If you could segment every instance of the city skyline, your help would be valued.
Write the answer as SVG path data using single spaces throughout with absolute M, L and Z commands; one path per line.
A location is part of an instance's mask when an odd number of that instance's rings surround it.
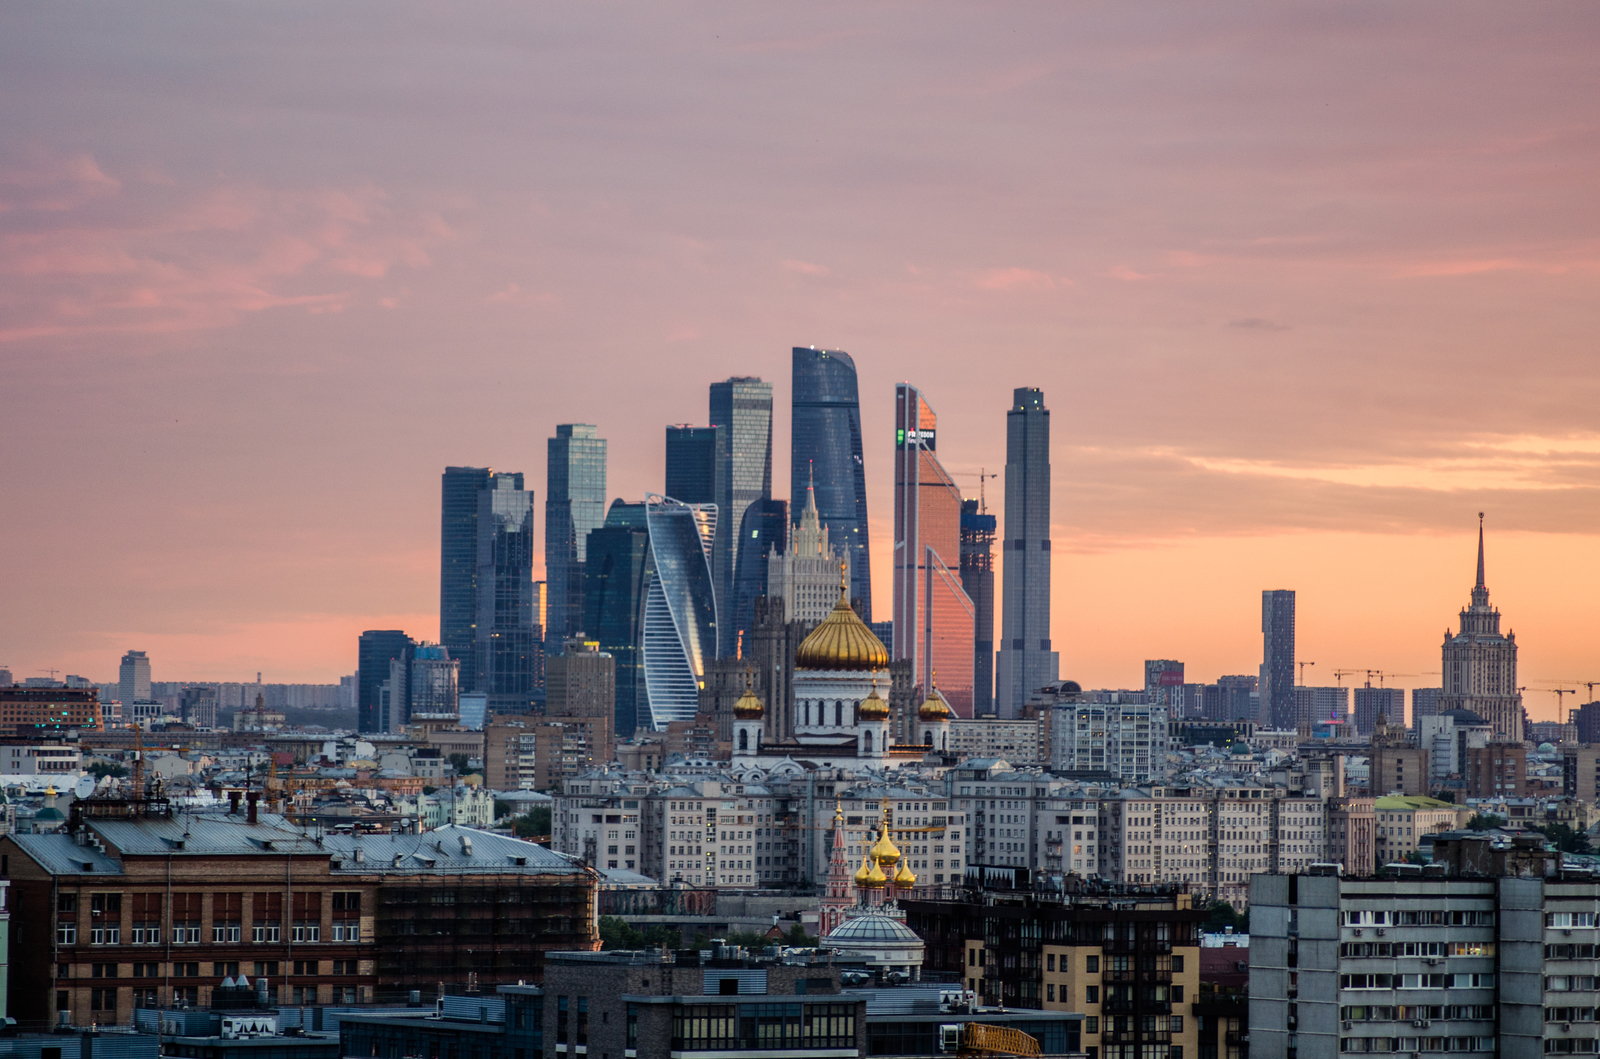
M 874 618 L 886 617 L 892 539 L 890 390 L 909 378 L 939 397 L 942 461 L 968 497 L 1005 456 L 993 414 L 1019 385 L 1042 387 L 1054 408 L 1051 621 L 1065 679 L 1133 687 L 1144 658 L 1181 658 L 1198 679 L 1256 669 L 1260 590 L 1294 586 L 1307 682 L 1329 684 L 1333 668 L 1435 671 L 1440 629 L 1462 606 L 1462 546 L 1480 509 L 1492 532 L 1495 604 L 1514 617 L 1529 714 L 1556 715 L 1546 682 L 1600 676 L 1586 602 L 1599 591 L 1600 435 L 1593 426 L 1597 278 L 1593 249 L 1595 22 L 1591 8 L 1559 4 L 1534 21 L 1486 6 L 1446 25 L 1418 10 L 1260 9 L 1014 10 L 1004 25 L 956 8 L 933 8 L 911 35 L 885 10 L 653 14 L 623 26 L 578 9 L 536 17 L 506 8 L 392 20 L 373 38 L 367 8 L 320 12 L 317 38 L 343 40 L 342 62 L 309 48 L 304 14 L 217 9 L 177 27 L 170 12 L 99 24 L 70 7 L 19 13 L 3 43 L 0 243 L 9 283 L 0 304 L 0 367 L 11 403 L 0 492 L 23 516 L 6 525 L 0 581 L 23 606 L 0 620 L 0 660 L 22 678 L 53 668 L 102 680 L 131 645 L 171 676 L 327 681 L 352 670 L 350 645 L 364 628 L 433 639 L 440 467 L 520 469 L 542 493 L 544 441 L 558 423 L 591 422 L 612 447 L 608 500 L 659 489 L 663 424 L 701 420 L 708 383 L 750 374 L 774 383 L 773 465 L 789 460 L 792 346 L 847 350 L 857 367 Z M 173 76 L 170 43 L 180 29 L 197 53 L 224 57 Z

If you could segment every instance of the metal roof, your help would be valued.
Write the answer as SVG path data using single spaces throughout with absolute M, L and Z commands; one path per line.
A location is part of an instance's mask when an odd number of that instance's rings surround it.
M 63 834 L 19 834 L 9 836 L 14 843 L 48 872 L 54 875 L 88 875 L 117 876 L 123 874 L 120 862 L 90 846 L 78 846 L 71 836 Z
M 324 845 L 336 858 L 333 871 L 349 874 L 578 874 L 583 870 L 567 859 L 535 843 L 458 825 L 449 825 L 419 834 L 358 837 L 350 834 L 331 834 L 324 837 Z M 356 850 L 362 851 L 363 861 L 356 861 Z
M 245 815 L 175 813 L 170 817 L 145 817 L 133 819 L 91 819 L 85 822 L 112 848 L 127 856 L 169 855 L 181 856 L 318 854 L 326 852 L 311 835 L 289 825 L 280 815 L 261 814 L 257 823 L 251 824 Z

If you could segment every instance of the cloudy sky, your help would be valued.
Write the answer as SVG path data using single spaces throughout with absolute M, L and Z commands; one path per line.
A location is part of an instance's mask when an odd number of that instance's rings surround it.
M 1183 658 L 1193 680 L 1255 670 L 1261 588 L 1297 588 L 1308 680 L 1331 684 L 1335 668 L 1383 669 L 1404 687 L 1435 683 L 1440 639 L 1471 587 L 1476 511 L 1488 512 L 1490 589 L 1517 634 L 1534 717 L 1555 716 L 1545 681 L 1600 680 L 1600 347 L 1600 12 L 1590 3 L 577 5 L 333 4 L 10 3 L 0 9 L 0 498 L 0 661 L 24 677 L 52 668 L 110 680 L 123 649 L 148 649 L 158 679 L 332 680 L 351 671 L 361 628 L 437 636 L 438 474 L 447 463 L 526 471 L 543 502 L 544 440 L 557 422 L 592 421 L 611 442 L 610 493 L 633 498 L 660 485 L 664 423 L 705 420 L 707 383 L 736 373 L 772 379 L 778 399 L 775 466 L 787 467 L 790 346 L 846 348 L 861 367 L 878 593 L 887 600 L 891 386 L 914 380 L 939 412 L 941 457 L 969 488 L 1004 463 L 1004 416 L 1013 386 L 1040 385 L 1054 414 L 1055 636 L 1065 675 L 1095 686 L 1136 686 L 1143 657 Z

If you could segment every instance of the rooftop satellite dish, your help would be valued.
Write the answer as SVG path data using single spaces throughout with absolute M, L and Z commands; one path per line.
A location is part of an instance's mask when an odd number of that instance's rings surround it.
M 94 777 L 86 775 L 77 780 L 74 790 L 74 796 L 78 799 L 83 799 L 89 797 L 94 791 L 96 787 L 96 781 Z

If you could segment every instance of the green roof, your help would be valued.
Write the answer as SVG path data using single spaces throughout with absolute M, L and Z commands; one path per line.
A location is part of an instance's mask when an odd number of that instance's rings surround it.
M 1434 809 L 1456 809 L 1461 808 L 1453 803 L 1420 796 L 1386 796 L 1376 799 L 1375 809 L 1379 811 Z

